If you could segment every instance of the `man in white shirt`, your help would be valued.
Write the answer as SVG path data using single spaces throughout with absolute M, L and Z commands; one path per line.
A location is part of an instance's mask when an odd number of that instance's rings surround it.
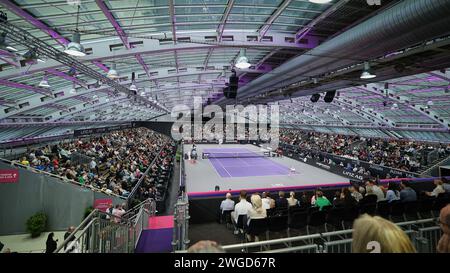
M 240 215 L 247 215 L 249 210 L 253 207 L 252 206 L 246 199 L 246 191 L 242 191 L 240 192 L 240 196 L 239 198 L 240 202 L 236 204 L 234 208 L 234 212 L 232 214 L 232 219 L 236 226 L 238 219 Z M 237 227 L 235 230 L 235 234 L 239 233 L 238 232 Z
M 440 195 L 438 194 L 444 193 L 446 192 L 444 186 L 443 188 L 443 184 L 442 180 L 436 179 L 438 180 L 434 180 L 434 182 L 435 186 L 436 186 L 432 192 L 425 192 L 426 195 L 432 197 L 437 197 Z
M 222 201 L 220 206 L 221 212 L 222 214 L 223 212 L 224 211 L 232 211 L 234 209 L 235 203 L 231 198 L 232 198 L 231 192 L 226 194 L 226 199 Z
M 385 200 L 385 196 L 383 191 L 380 187 L 376 185 L 374 181 L 368 181 L 366 185 L 372 188 L 372 193 L 376 195 L 377 197 L 377 202 Z

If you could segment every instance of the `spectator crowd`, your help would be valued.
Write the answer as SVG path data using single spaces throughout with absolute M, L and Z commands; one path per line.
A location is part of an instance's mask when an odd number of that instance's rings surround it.
M 262 219 L 273 216 L 280 216 L 301 209 L 315 209 L 319 211 L 328 211 L 331 209 L 340 209 L 347 213 L 355 210 L 359 212 L 362 207 L 363 211 L 371 206 L 375 209 L 376 206 L 385 205 L 396 203 L 411 204 L 423 199 L 436 200 L 439 198 L 448 198 L 450 195 L 450 183 L 444 178 L 434 180 L 433 191 L 419 191 L 413 188 L 407 180 L 400 183 L 390 183 L 385 186 L 380 185 L 374 180 L 368 180 L 362 185 L 358 185 L 354 184 L 349 187 L 344 187 L 340 191 L 336 191 L 334 195 L 326 195 L 322 189 L 317 189 L 311 194 L 305 191 L 299 196 L 294 192 L 290 192 L 289 197 L 285 198 L 285 192 L 280 191 L 277 197 L 273 199 L 269 192 L 255 193 L 250 196 L 250 202 L 249 203 L 246 191 L 240 191 L 239 200 L 236 204 L 230 193 L 226 193 L 226 198 L 221 202 L 220 209 L 220 214 L 222 220 L 228 216 L 235 227 L 235 234 L 239 234 L 239 228 L 245 226 L 250 226 L 251 221 L 255 219 Z M 248 241 L 257 240 L 259 238 L 253 238 L 248 234 Z
M 150 167 L 148 175 L 144 178 L 136 194 L 138 199 L 142 200 L 149 197 L 163 199 L 173 164 L 172 160 L 176 150 L 175 143 L 168 137 L 145 128 L 134 128 L 120 131 L 116 131 L 99 136 L 86 137 L 60 143 L 32 149 L 17 162 L 20 164 L 60 176 L 85 186 L 108 194 L 112 193 L 124 197 L 128 197 L 133 188 L 146 171 Z M 149 165 L 157 157 L 155 164 Z
M 428 154 L 432 152 L 436 153 L 438 158 L 443 158 L 450 155 L 450 145 L 403 140 L 375 138 L 367 138 L 359 136 L 330 134 L 315 132 L 308 132 L 290 129 L 280 129 L 280 141 L 300 148 L 301 149 L 318 151 L 352 159 L 357 160 L 410 172 L 417 172 L 423 167 L 433 163 L 428 161 Z M 355 171 L 361 174 L 366 174 L 367 170 L 362 170 L 356 167 Z

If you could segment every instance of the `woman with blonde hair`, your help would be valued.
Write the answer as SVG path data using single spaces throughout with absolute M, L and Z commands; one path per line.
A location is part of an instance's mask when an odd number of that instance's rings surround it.
M 298 205 L 298 201 L 295 197 L 295 192 L 291 191 L 290 193 L 290 197 L 288 198 L 287 199 L 289 208 L 290 207 L 296 206 Z
M 251 220 L 254 219 L 262 219 L 267 218 L 267 214 L 266 210 L 262 206 L 262 200 L 260 196 L 255 194 L 253 194 L 250 199 L 251 199 L 252 208 L 248 210 L 247 217 L 248 220 L 247 225 L 250 225 Z M 249 242 L 250 241 L 252 241 L 252 236 L 247 234 Z M 258 237 L 256 235 L 255 237 L 255 241 L 258 241 Z
M 353 232 L 352 253 L 415 253 L 416 251 L 410 239 L 403 230 L 393 223 L 381 217 L 377 216 L 373 217 L 365 214 L 354 221 Z

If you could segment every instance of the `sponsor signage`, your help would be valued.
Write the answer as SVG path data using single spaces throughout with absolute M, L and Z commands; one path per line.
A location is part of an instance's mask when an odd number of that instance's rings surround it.
M 103 212 L 107 212 L 106 211 L 113 203 L 112 199 L 96 199 L 94 202 L 94 209 L 97 209 Z
M 316 165 L 322 168 L 327 169 L 332 172 L 341 175 L 348 177 L 362 180 L 366 176 L 354 173 L 346 170 L 341 170 L 344 169 L 338 166 L 342 163 L 345 168 L 349 163 L 353 166 L 362 167 L 370 172 L 372 176 L 376 177 L 385 178 L 389 175 L 391 177 L 409 178 L 413 178 L 418 176 L 418 174 L 391 168 L 353 159 L 338 156 L 319 151 L 304 149 L 294 146 L 288 144 L 282 143 L 281 147 L 285 149 L 287 153 L 292 153 L 293 156 L 303 161 L 301 154 L 309 153 L 314 157 L 307 160 L 312 162 L 305 162 L 311 165 Z M 321 162 L 325 159 L 331 159 L 337 166 L 332 166 Z M 330 168 L 323 167 L 328 165 Z
M 75 130 L 74 131 L 74 137 L 86 136 L 98 134 L 102 134 L 110 132 L 122 130 L 127 129 L 134 128 L 136 127 L 136 123 L 130 123 L 132 124 L 120 125 L 112 126 L 108 127 L 94 128 Z
M 9 169 L 7 170 L 0 170 L 0 183 L 15 183 L 19 182 L 19 171 L 15 169 Z

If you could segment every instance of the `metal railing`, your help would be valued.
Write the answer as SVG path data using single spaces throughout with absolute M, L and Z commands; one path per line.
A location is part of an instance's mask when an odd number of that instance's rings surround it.
M 182 141 L 179 147 L 179 148 L 181 152 L 180 165 L 179 179 L 180 179 L 179 183 L 179 187 L 180 195 L 182 192 L 186 192 L 186 177 L 185 170 L 184 151 L 184 145 Z
M 81 187 L 89 189 L 93 191 L 100 192 L 104 193 L 108 195 L 117 197 L 125 200 L 126 198 L 122 196 L 112 193 L 108 193 L 104 192 L 99 188 L 98 188 L 91 186 L 87 186 L 76 181 L 51 173 L 44 171 L 28 166 L 12 161 L 2 158 L 0 158 L 0 162 L 1 161 L 14 167 L 20 168 L 23 169 L 36 173 L 41 174 L 58 179 L 65 183 L 68 183 L 77 185 Z
M 143 181 L 148 174 L 152 167 L 155 163 L 158 158 L 159 158 L 164 147 L 162 147 L 158 152 L 158 153 L 148 166 L 148 167 L 141 177 L 139 179 L 131 191 L 127 198 L 128 207 L 131 207 L 133 199 L 140 187 Z
M 132 226 L 134 227 L 133 232 L 134 249 L 136 248 L 143 230 L 147 229 L 148 228 L 149 218 L 155 216 L 156 214 L 156 201 L 153 199 L 147 199 L 141 203 L 139 209 L 137 213 L 134 217 L 130 218 Z
M 438 226 L 434 226 L 432 227 L 420 228 L 418 231 L 418 236 L 416 239 L 416 247 L 419 253 L 436 253 L 436 247 L 442 235 L 442 231 L 440 227 Z
M 142 232 L 148 225 L 149 218 L 155 215 L 156 206 L 154 199 L 149 199 L 141 203 L 138 213 L 132 218 L 118 222 L 112 220 L 117 217 L 108 213 L 100 211 L 96 209 L 89 214 L 82 222 L 66 239 L 55 251 L 55 253 L 133 253 L 136 247 Z
M 442 166 L 449 164 L 450 164 L 450 155 L 449 155 L 433 165 L 422 172 L 421 171 L 421 176 L 439 176 L 439 167 Z
M 238 251 L 241 252 L 249 252 L 253 249 L 259 248 L 259 251 L 252 251 L 260 253 L 287 253 L 291 252 L 310 253 L 351 253 L 352 237 L 353 229 L 344 230 L 306 235 L 248 243 L 242 243 L 223 246 L 223 249 L 228 252 Z M 440 227 L 436 225 L 436 218 L 431 218 L 397 223 L 396 224 L 404 230 L 416 247 L 417 251 L 421 253 L 436 252 L 436 246 L 441 234 Z M 186 250 L 180 250 L 176 253 L 186 253 Z M 423 227 L 430 224 L 435 225 L 430 227 Z M 292 246 L 296 244 L 303 243 L 303 245 Z
M 190 242 L 188 237 L 189 223 L 190 216 L 189 215 L 189 206 L 188 197 L 187 193 L 182 192 L 175 205 L 174 218 L 173 236 L 172 241 L 172 245 L 173 251 L 182 250 L 186 250 Z
M 72 152 L 70 155 L 70 160 L 73 165 L 79 165 L 88 164 L 91 162 L 92 158 L 93 157 L 80 153 L 76 152 Z

